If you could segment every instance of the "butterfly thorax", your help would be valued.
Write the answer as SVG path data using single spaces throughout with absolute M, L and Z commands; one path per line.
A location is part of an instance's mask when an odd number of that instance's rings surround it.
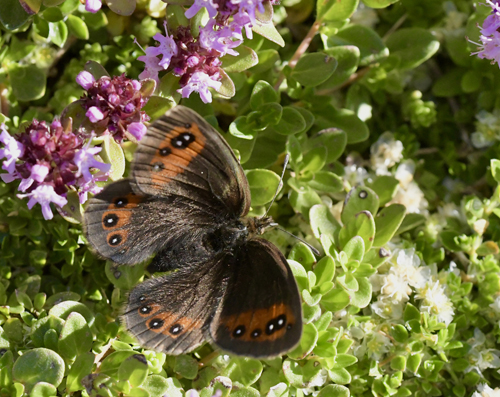
M 266 230 L 268 228 L 272 225 L 273 221 L 272 217 L 268 216 L 258 217 L 247 218 L 243 221 L 246 223 L 246 227 L 251 238 L 257 235 L 262 235 Z

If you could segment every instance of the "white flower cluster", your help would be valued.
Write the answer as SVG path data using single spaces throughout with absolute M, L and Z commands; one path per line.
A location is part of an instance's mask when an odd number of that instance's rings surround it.
M 474 337 L 466 341 L 470 345 L 470 349 L 468 353 L 467 358 L 470 364 L 465 372 L 469 372 L 474 371 L 481 375 L 483 374 L 483 371 L 489 368 L 500 368 L 500 351 L 488 346 L 496 344 L 493 342 L 488 340 L 483 332 L 482 333 L 477 327 L 474 331 Z M 500 397 L 500 394 L 485 394 L 488 396 L 498 395 Z
M 438 321 L 449 325 L 453 319 L 454 311 L 453 305 L 446 293 L 446 287 L 433 277 L 430 267 L 421 266 L 421 261 L 413 248 L 409 249 L 396 249 L 391 260 L 391 266 L 386 274 L 377 274 L 371 277 L 374 292 L 379 292 L 377 299 L 371 306 L 373 312 L 385 319 L 398 320 L 402 319 L 405 304 L 415 292 L 414 299 L 420 303 L 420 310 L 436 317 Z
M 500 397 L 500 388 L 497 388 L 493 389 L 486 384 L 479 384 L 477 388 L 477 391 L 472 394 L 472 397 Z
M 392 133 L 388 132 L 384 132 L 379 138 L 370 148 L 371 156 L 371 164 L 373 169 L 377 175 L 390 175 L 389 169 L 402 160 L 403 156 L 402 152 L 403 150 L 403 145 L 401 141 L 395 139 Z
M 475 148 L 483 148 L 491 146 L 496 141 L 500 139 L 500 112 L 496 109 L 492 113 L 482 110 L 476 115 L 477 121 L 475 125 L 477 130 L 471 135 L 471 141 Z

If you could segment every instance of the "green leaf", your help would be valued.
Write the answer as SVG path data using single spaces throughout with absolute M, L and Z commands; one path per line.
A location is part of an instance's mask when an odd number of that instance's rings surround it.
M 147 377 L 145 381 L 142 385 L 142 388 L 149 392 L 150 396 L 161 396 L 165 395 L 170 385 L 167 383 L 167 379 L 162 376 L 158 375 L 152 375 Z
M 326 162 L 327 153 L 327 149 L 324 147 L 317 147 L 310 150 L 302 156 L 303 158 L 298 167 L 299 167 L 298 171 L 302 174 L 309 173 L 315 173 L 321 170 L 324 166 Z
M 57 387 L 62 382 L 64 374 L 65 368 L 64 360 L 59 355 L 53 351 L 45 348 L 36 348 L 26 352 L 16 360 L 12 369 L 12 373 L 14 380 L 22 383 L 29 391 L 37 382 L 46 382 Z
M 42 0 L 19 0 L 24 9 L 27 13 L 32 15 L 38 13 L 40 9 L 42 2 Z
M 313 179 L 307 182 L 309 186 L 317 191 L 329 193 L 335 193 L 339 192 L 343 190 L 343 179 L 337 175 L 331 172 L 325 171 L 319 171 L 314 173 Z
M 79 39 L 84 40 L 89 40 L 89 31 L 87 26 L 84 21 L 80 18 L 74 15 L 68 15 L 66 22 L 69 32 Z
M 363 239 L 359 236 L 355 236 L 346 242 L 343 248 L 343 250 L 349 259 L 361 261 L 363 257 L 365 251 L 365 247 Z M 342 234 L 342 229 L 341 232 Z
M 298 262 L 309 270 L 316 261 L 315 257 L 310 248 L 304 244 L 299 242 L 293 246 L 288 255 L 288 259 L 290 259 Z
M 60 334 L 58 346 L 58 350 L 61 355 L 68 360 L 73 360 L 79 355 L 90 351 L 93 341 L 92 334 L 88 325 L 84 317 L 77 312 L 72 312 L 68 316 Z
M 0 21 L 6 29 L 11 31 L 15 30 L 23 25 L 31 16 L 23 8 L 18 0 L 2 0 L 0 3 Z
M 389 202 L 396 195 L 397 189 L 399 185 L 399 181 L 395 178 L 391 176 L 387 175 L 381 175 L 383 176 L 378 176 L 373 180 L 367 183 L 367 186 L 373 190 L 378 196 L 380 201 L 380 206 L 383 206 Z
M 233 357 L 229 362 L 227 366 L 223 371 L 223 375 L 229 377 L 233 382 L 237 382 L 242 384 L 243 386 L 247 387 L 255 383 L 260 377 L 262 373 L 263 367 L 262 363 L 258 360 L 249 358 L 237 357 Z
M 282 116 L 279 122 L 274 128 L 278 133 L 285 135 L 290 135 L 299 133 L 305 130 L 306 126 L 305 120 L 301 113 L 301 112 L 290 106 L 284 106 Z
M 347 143 L 352 144 L 365 141 L 369 136 L 369 130 L 367 126 L 352 110 L 344 109 L 338 110 L 332 106 L 328 106 L 323 110 L 321 111 L 320 115 L 325 118 L 326 122 L 330 126 L 332 126 L 344 131 L 347 137 Z M 336 148 L 330 146 L 327 148 Z M 334 153 L 338 153 L 338 149 Z
M 318 338 L 318 332 L 313 324 L 309 323 L 303 325 L 303 330 L 301 338 L 299 343 L 296 348 L 289 352 L 288 355 L 290 358 L 297 359 L 301 359 L 305 357 L 313 350 L 316 345 Z
M 252 206 L 260 206 L 269 203 L 275 195 L 280 181 L 280 177 L 272 171 L 264 169 L 253 169 L 255 170 L 250 170 L 246 173 L 252 197 Z
M 328 384 L 329 385 L 324 386 L 317 395 L 317 397 L 350 397 L 350 392 L 348 388 L 344 386 Z
M 153 120 L 154 120 L 164 115 L 167 110 L 169 110 L 175 106 L 175 103 L 171 99 L 165 98 L 158 96 L 151 96 L 145 106 L 141 110 L 145 111 L 148 116 Z
M 407 231 L 411 230 L 416 227 L 426 222 L 426 218 L 424 215 L 412 213 L 408 213 L 405 217 L 399 228 L 394 235 L 398 235 Z
M 291 73 L 290 76 L 301 84 L 306 87 L 315 87 L 327 80 L 334 72 L 337 67 L 337 61 L 332 56 L 317 52 L 315 53 L 308 53 L 303 55 L 298 61 Z
M 117 376 L 118 379 L 124 381 L 128 381 L 133 388 L 137 387 L 142 385 L 146 378 L 148 373 L 148 364 L 146 358 L 141 354 L 133 354 L 125 359 L 120 365 L 118 369 Z
M 347 19 L 352 15 L 358 6 L 359 0 L 345 0 L 341 1 L 333 0 L 317 0 L 317 16 L 318 20 L 325 21 L 339 21 Z
M 111 134 L 104 135 L 104 139 L 101 152 L 99 154 L 106 163 L 111 164 L 111 169 L 109 173 L 109 177 L 112 181 L 116 181 L 121 179 L 125 171 L 125 156 L 123 150 L 119 144 L 115 141 Z
M 107 356 L 102 362 L 100 368 L 100 372 L 104 374 L 112 377 L 116 377 L 118 375 L 118 371 L 121 365 L 125 360 L 134 355 L 137 354 L 135 351 L 129 350 L 122 350 L 120 351 L 116 351 Z
M 46 86 L 46 74 L 35 65 L 12 65 L 8 70 L 11 85 L 14 94 L 19 101 L 29 101 L 39 99 L 45 94 Z
M 284 40 L 276 29 L 273 23 L 263 23 L 257 20 L 256 20 L 251 29 L 258 34 L 282 47 L 286 46 Z
M 33 388 L 30 394 L 30 397 L 46 397 L 57 396 L 57 390 L 55 386 L 49 383 L 45 382 L 38 382 Z
M 237 50 L 238 54 L 237 56 L 229 55 L 225 55 L 222 59 L 222 67 L 226 73 L 239 73 L 244 71 L 259 63 L 259 58 L 254 50 L 246 46 L 240 45 Z
M 63 20 L 64 16 L 60 8 L 56 7 L 47 7 L 41 14 L 40 12 L 40 16 L 48 22 L 55 23 Z
M 348 194 L 345 200 L 341 216 L 342 221 L 345 225 L 350 219 L 353 219 L 359 212 L 364 211 L 369 211 L 372 215 L 376 214 L 379 207 L 379 201 L 378 197 L 373 190 L 366 187 L 358 186 L 360 187 L 353 188 Z
M 322 203 L 321 199 L 317 193 L 313 190 L 307 186 L 301 186 L 299 190 L 293 189 L 289 194 L 289 199 L 290 203 L 296 212 L 302 213 L 303 216 L 307 219 L 309 215 L 311 207 L 318 204 Z M 290 184 L 291 180 L 289 178 L 288 183 Z M 333 216 L 330 217 L 333 218 Z
M 440 45 L 439 42 L 433 34 L 427 30 L 422 28 L 402 28 L 404 29 L 399 29 L 389 36 L 386 42 L 388 48 L 392 56 L 397 56 L 400 60 L 398 68 L 403 70 L 415 68 L 433 56 L 438 50 Z
M 306 142 L 305 149 L 308 150 L 311 148 L 320 147 L 324 147 L 328 150 L 326 161 L 327 164 L 331 163 L 337 160 L 343 153 L 347 144 L 347 137 L 346 133 L 342 130 L 335 128 L 328 128 L 320 131 Z
M 330 379 L 335 383 L 339 384 L 339 385 L 351 383 L 351 375 L 346 369 L 342 368 L 341 369 L 337 369 L 329 370 L 328 373 Z
M 259 80 L 254 86 L 250 98 L 250 105 L 253 110 L 257 110 L 263 105 L 274 102 L 279 103 L 280 99 L 279 95 L 268 82 L 263 80 Z
M 322 366 L 314 359 L 308 360 L 303 364 L 299 362 L 287 359 L 283 363 L 283 373 L 291 386 L 299 388 L 305 388 L 309 387 L 314 384 L 314 382 L 320 379 Z
M 332 257 L 328 255 L 326 255 L 316 264 L 313 270 L 317 278 L 316 285 L 320 285 L 324 283 L 332 281 L 335 271 L 335 265 L 334 261 Z
M 376 248 L 384 245 L 390 241 L 402 223 L 406 213 L 406 206 L 399 204 L 393 204 L 382 209 L 375 218 L 376 234 L 373 244 Z
M 135 10 L 136 6 L 136 0 L 106 0 L 106 3 L 109 8 L 115 13 L 119 15 L 125 16 L 129 16 L 132 15 Z
M 137 265 L 131 266 L 127 265 L 121 266 L 117 265 L 110 261 L 106 263 L 105 271 L 107 278 L 118 288 L 126 290 L 130 290 L 134 286 L 136 285 L 139 280 L 144 274 L 144 269 L 142 265 Z
M 358 236 L 363 240 L 363 254 L 371 248 L 374 239 L 376 228 L 374 219 L 370 211 L 363 210 L 355 214 L 353 218 L 346 217 L 345 225 L 341 229 L 339 235 L 339 241 L 340 247 L 345 247 L 347 244 L 353 237 Z M 360 257 L 354 257 L 351 259 L 362 260 L 363 255 Z
M 300 263 L 293 260 L 288 260 L 288 263 L 296 280 L 299 290 L 300 291 L 304 289 L 308 289 L 309 283 L 306 270 L 304 268 Z
M 91 327 L 94 321 L 94 316 L 88 307 L 81 303 L 72 301 L 65 301 L 56 305 L 50 309 L 49 314 L 54 316 L 59 317 L 65 320 L 73 312 L 77 312 L 81 314 L 85 319 L 88 325 Z
M 340 226 L 330 211 L 328 207 L 322 204 L 312 206 L 309 213 L 311 227 L 313 231 L 314 236 L 318 238 L 323 234 L 329 235 L 333 237 L 340 228 Z
M 180 355 L 175 358 L 174 372 L 184 378 L 189 379 L 195 379 L 198 374 L 198 361 L 192 357 L 188 355 Z
M 221 81 L 222 85 L 216 91 L 221 95 L 227 98 L 230 98 L 234 96 L 236 92 L 234 83 L 224 70 L 220 69 L 219 68 L 219 73 L 221 77 Z
M 358 47 L 360 54 L 359 65 L 362 67 L 381 60 L 389 55 L 389 50 L 376 32 L 367 26 L 350 24 L 331 37 L 327 41 L 328 48 L 329 47 L 352 45 Z
M 334 57 L 337 61 L 337 67 L 334 73 L 323 83 L 317 89 L 327 89 L 336 87 L 348 80 L 357 70 L 360 60 L 360 51 L 358 47 L 353 45 L 346 45 L 344 46 L 339 46 L 333 47 L 323 50 L 323 52 L 330 56 Z
M 358 284 L 358 290 L 351 295 L 351 300 L 350 304 L 359 308 L 367 307 L 370 303 L 372 298 L 372 285 L 369 280 L 365 277 L 355 277 Z
M 266 49 L 257 52 L 258 58 L 258 63 L 249 70 L 251 72 L 256 74 L 264 72 L 269 70 L 274 67 L 275 64 L 280 60 L 280 56 L 277 50 L 271 49 Z
M 339 287 L 332 290 L 323 296 L 321 301 L 321 305 L 327 310 L 334 312 L 341 310 L 347 306 L 350 302 L 350 297 L 348 293 L 344 289 Z
M 94 363 L 95 356 L 91 352 L 87 352 L 78 356 L 68 372 L 66 384 L 66 388 L 69 393 L 85 389 L 81 382 L 83 378 L 92 372 L 92 368 Z
M 495 180 L 496 181 L 500 183 L 500 160 L 496 159 L 491 159 L 490 162 L 490 167 L 492 175 Z

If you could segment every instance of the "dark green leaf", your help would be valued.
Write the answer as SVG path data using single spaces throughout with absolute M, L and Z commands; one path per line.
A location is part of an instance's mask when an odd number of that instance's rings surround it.
M 45 73 L 34 65 L 14 65 L 8 70 L 13 92 L 17 99 L 21 101 L 29 101 L 39 99 L 45 94 L 46 84 L 46 77 Z
M 334 72 L 337 66 L 337 62 L 334 58 L 322 53 L 309 53 L 302 56 L 297 63 L 290 76 L 306 87 L 314 87 L 326 81 Z
M 439 42 L 433 34 L 427 30 L 422 28 L 402 28 L 390 35 L 386 42 L 388 48 L 392 56 L 396 56 L 400 58 L 399 69 L 411 69 L 415 68 L 435 54 L 438 50 L 440 45 Z

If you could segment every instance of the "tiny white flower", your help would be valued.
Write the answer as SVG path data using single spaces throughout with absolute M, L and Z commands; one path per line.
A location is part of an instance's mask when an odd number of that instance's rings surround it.
M 384 175 L 389 174 L 388 169 L 401 161 L 403 157 L 402 153 L 403 149 L 403 145 L 401 141 L 396 141 L 392 133 L 386 132 L 370 147 L 371 157 L 371 163 L 373 169 L 377 175 Z
M 423 288 L 417 289 L 418 293 L 415 295 L 415 299 L 423 301 L 420 306 L 420 310 L 436 316 L 439 321 L 449 325 L 453 319 L 454 311 L 453 305 L 445 292 L 445 288 L 438 281 L 434 282 L 430 281 Z

